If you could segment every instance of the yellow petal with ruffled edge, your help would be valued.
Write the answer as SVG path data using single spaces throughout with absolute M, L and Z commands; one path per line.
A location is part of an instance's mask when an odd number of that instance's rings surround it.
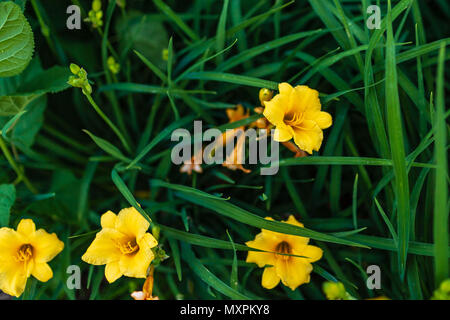
M 268 289 L 272 289 L 278 285 L 280 281 L 280 277 L 277 275 L 275 267 L 266 267 L 264 270 L 261 284 L 264 288 Z
M 30 244 L 32 245 L 34 253 L 33 257 L 37 263 L 45 263 L 50 261 L 64 249 L 64 243 L 58 239 L 57 235 L 53 233 L 51 234 L 47 233 L 44 229 L 38 229 L 30 239 Z
M 137 253 L 130 255 L 122 255 L 120 262 L 120 270 L 125 276 L 139 278 L 147 278 L 147 271 L 150 264 L 154 258 L 154 255 L 151 249 L 156 244 L 156 240 L 154 241 L 152 240 L 153 236 L 149 234 L 145 234 L 141 239 L 138 239 L 137 243 L 139 247 Z
M 274 252 L 276 246 L 278 242 L 274 237 L 274 236 L 270 234 L 266 235 L 263 233 L 259 233 L 255 238 L 255 240 L 246 242 L 246 244 L 248 247 L 266 251 L 269 251 L 267 252 L 253 251 L 249 251 L 246 261 L 248 263 L 256 263 L 259 267 L 263 267 L 267 265 L 274 265 L 275 261 L 275 254 L 269 252 Z
M 299 286 L 310 281 L 310 274 L 313 268 L 311 264 L 303 261 L 301 261 L 305 259 L 292 257 L 288 260 L 278 259 L 275 266 L 277 275 L 279 276 L 283 284 L 290 288 L 291 290 L 295 290 Z
M 11 261 L 10 263 L 0 263 L 0 289 L 7 294 L 12 296 L 19 297 L 23 293 L 25 289 L 28 276 L 28 272 L 24 269 L 22 265 Z
M 14 230 L 9 228 L 4 227 L 0 229 L 0 262 L 3 261 L 8 262 L 17 252 L 25 240 L 21 235 Z
M 109 263 L 114 261 L 118 261 L 121 256 L 121 252 L 117 245 L 124 237 L 124 235 L 116 230 L 107 228 L 108 229 L 103 229 L 97 234 L 95 239 L 88 248 L 86 252 L 82 257 L 82 260 L 90 264 L 97 265 L 101 265 Z
M 114 229 L 116 225 L 117 215 L 111 211 L 108 211 L 101 216 L 101 224 L 102 228 L 109 228 Z
M 33 236 L 36 230 L 36 228 L 34 222 L 30 219 L 22 219 L 19 223 L 17 227 L 17 232 L 23 236 L 28 238 Z
M 52 278 L 53 276 L 53 272 L 49 265 L 46 263 L 36 263 L 33 269 L 31 274 L 38 280 L 42 282 L 46 282 Z
M 114 261 L 107 264 L 106 263 L 105 272 L 105 276 L 108 282 L 111 283 L 112 283 L 121 277 L 123 274 L 120 269 L 120 262 L 118 261 Z
M 294 254 L 299 255 L 306 257 L 308 262 L 313 262 L 317 261 L 321 259 L 323 255 L 323 252 L 321 248 L 315 246 L 309 245 L 308 245 L 301 251 L 299 251 Z
M 148 229 L 150 225 L 148 221 L 133 207 L 129 207 L 131 208 L 122 209 L 119 213 L 117 217 L 116 224 L 115 228 L 122 233 L 127 235 L 131 237 L 138 238 L 142 237 Z

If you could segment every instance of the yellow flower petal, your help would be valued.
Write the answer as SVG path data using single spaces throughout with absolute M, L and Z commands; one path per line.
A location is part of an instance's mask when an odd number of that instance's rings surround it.
M 14 230 L 9 228 L 4 227 L 0 229 L 0 261 L 5 260 L 3 261 L 8 261 L 12 259 L 12 257 L 16 254 L 20 247 L 24 242 L 24 240 L 22 236 Z
M 105 276 L 108 282 L 111 283 L 112 283 L 118 279 L 123 275 L 120 269 L 120 265 L 119 261 L 116 261 L 106 264 L 105 271 Z
M 289 83 L 283 82 L 278 85 L 279 91 L 281 95 L 288 95 L 292 92 L 293 88 Z
M 82 256 L 82 260 L 90 264 L 97 265 L 101 265 L 109 263 L 114 261 L 118 261 L 121 256 L 121 252 L 116 243 L 122 239 L 123 239 L 124 235 L 117 231 L 113 229 L 102 229 L 96 236 L 95 240 L 91 244 L 84 255 Z
M 322 258 L 323 252 L 321 248 L 315 246 L 309 245 L 307 245 L 304 250 L 301 251 L 301 253 L 299 252 L 295 254 L 307 257 L 309 258 L 307 259 L 305 259 L 309 262 L 314 262 L 319 260 Z
M 290 215 L 287 220 L 283 221 L 283 222 L 293 225 L 300 227 L 304 227 L 304 225 L 295 219 L 294 215 Z
M 117 217 L 118 216 L 111 211 L 108 211 L 101 216 L 101 224 L 102 228 L 109 228 L 114 229 L 115 227 Z
M 64 247 L 64 243 L 58 239 L 57 235 L 53 233 L 51 234 L 47 233 L 44 229 L 40 229 L 35 232 L 34 236 L 30 238 L 34 253 L 33 252 L 33 257 L 37 263 L 42 263 L 47 262 L 51 260 L 58 254 L 62 251 Z
M 122 255 L 120 261 L 120 269 L 123 274 L 128 277 L 143 278 L 147 278 L 147 271 L 149 266 L 151 262 L 154 258 L 154 255 L 150 247 L 146 246 L 144 242 L 139 244 L 139 249 L 136 254 L 132 255 Z
M 298 128 L 294 128 L 294 141 L 299 147 L 301 149 L 311 154 L 312 154 L 313 150 L 318 151 L 320 148 L 323 138 L 323 133 L 317 124 L 313 128 L 309 129 Z
M 330 114 L 326 112 L 322 111 L 313 111 L 315 112 L 310 112 L 305 114 L 305 119 L 311 120 L 315 122 L 320 128 L 320 129 L 324 129 L 329 128 L 332 124 L 332 118 Z
M 266 267 L 264 270 L 262 278 L 262 286 L 267 289 L 272 289 L 278 285 L 280 281 L 280 277 L 277 275 L 275 267 Z
M 116 229 L 124 234 L 129 235 L 127 236 L 138 238 L 145 234 L 148 229 L 150 225 L 148 221 L 133 207 L 129 207 L 131 208 L 122 209 L 119 213 L 117 217 L 116 224 Z
M 284 124 L 284 120 L 285 114 L 287 110 L 285 109 L 288 107 L 287 102 L 279 101 L 283 99 L 278 95 L 277 95 L 270 101 L 268 101 L 264 102 L 265 108 L 263 112 L 263 114 L 269 122 L 276 126 L 280 126 Z
M 22 219 L 17 227 L 17 232 L 23 236 L 25 237 L 29 237 L 33 236 L 36 230 L 36 227 L 34 223 L 31 219 Z
M 320 111 L 321 107 L 321 105 L 319 97 L 319 92 L 316 90 L 312 89 L 307 86 L 301 85 L 302 86 L 297 86 L 294 88 L 296 93 L 297 101 L 297 102 L 300 107 L 299 109 L 303 111 Z
M 27 274 L 27 270 L 24 269 L 22 265 L 18 263 L 13 263 L 11 260 L 11 263 L 0 263 L 0 289 L 7 294 L 13 296 L 18 297 L 22 294 L 25 289 L 28 276 Z
M 284 125 L 280 125 L 275 129 L 274 136 L 274 140 L 278 142 L 285 142 L 290 140 L 291 139 L 292 139 L 294 133 L 292 128 L 288 126 Z
M 42 282 L 46 282 L 53 277 L 53 273 L 51 268 L 50 267 L 47 263 L 36 263 L 33 269 L 31 274 L 38 280 Z
M 141 238 L 137 240 L 137 242 L 140 248 L 144 246 L 146 248 L 153 248 L 157 246 L 158 244 L 158 242 L 153 235 L 149 233 L 145 233 Z
M 312 265 L 308 263 L 304 263 L 302 258 L 296 258 L 292 257 L 289 260 L 279 259 L 278 258 L 275 266 L 277 275 L 281 278 L 282 283 L 287 286 L 292 290 L 294 290 L 299 286 L 310 281 L 310 274 L 312 270 Z
M 275 248 L 279 241 L 277 241 L 273 234 L 269 234 L 259 233 L 255 238 L 255 240 L 246 242 L 246 245 L 249 247 L 261 250 L 270 251 L 268 252 L 250 251 L 249 250 L 248 255 L 246 261 L 248 263 L 256 263 L 259 267 L 263 267 L 266 265 L 274 265 L 275 261 L 275 254 L 269 252 L 273 252 L 275 252 Z

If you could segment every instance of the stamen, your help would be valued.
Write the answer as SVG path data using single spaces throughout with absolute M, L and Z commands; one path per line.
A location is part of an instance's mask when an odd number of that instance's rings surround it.
M 134 240 L 130 240 L 126 242 L 121 243 L 119 242 L 116 243 L 117 246 L 123 254 L 131 254 L 139 250 L 139 246 L 137 244 L 135 238 Z
M 13 258 L 18 262 L 26 262 L 32 258 L 33 254 L 33 247 L 29 244 L 25 244 L 21 246 L 17 252 L 16 256 Z
M 282 241 L 284 242 L 279 243 L 276 248 L 276 252 L 283 254 L 284 255 L 277 254 L 276 257 L 285 260 L 287 260 L 291 257 L 285 254 L 291 254 L 291 247 L 289 243 L 285 241 Z

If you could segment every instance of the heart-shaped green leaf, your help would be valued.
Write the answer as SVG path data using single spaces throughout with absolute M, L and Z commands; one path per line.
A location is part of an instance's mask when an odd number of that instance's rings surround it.
M 0 3 L 0 77 L 8 77 L 16 75 L 22 72 L 26 67 L 32 58 L 34 47 L 34 38 L 31 27 L 22 12 L 20 6 L 10 1 Z

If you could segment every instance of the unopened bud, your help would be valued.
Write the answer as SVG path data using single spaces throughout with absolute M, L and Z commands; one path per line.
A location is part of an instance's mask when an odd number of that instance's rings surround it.
M 259 99 L 261 103 L 263 106 L 265 101 L 270 101 L 272 99 L 273 95 L 273 91 L 266 88 L 264 88 L 259 91 Z

